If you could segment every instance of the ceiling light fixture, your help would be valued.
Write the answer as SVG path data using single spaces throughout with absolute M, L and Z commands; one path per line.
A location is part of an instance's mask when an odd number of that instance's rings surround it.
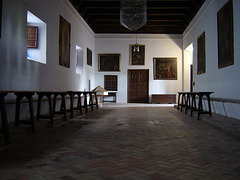
M 136 42 L 133 48 L 134 53 L 135 52 L 139 52 L 139 44 L 137 42 L 137 33 L 136 36 Z
M 134 31 L 140 28 L 146 24 L 147 20 L 147 0 L 121 0 L 120 3 L 120 21 L 121 25 L 125 27 L 131 31 Z

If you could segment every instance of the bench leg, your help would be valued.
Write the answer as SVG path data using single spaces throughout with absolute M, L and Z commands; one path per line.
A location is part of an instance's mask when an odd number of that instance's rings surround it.
M 63 109 L 64 117 L 65 121 L 67 121 L 66 110 L 66 104 L 65 99 L 65 95 L 62 95 L 62 99 L 61 108 L 61 112 Z
M 193 111 L 196 110 L 196 100 L 195 95 L 192 95 L 192 99 L 191 108 L 191 118 L 193 115 Z
M 207 95 L 208 102 L 209 114 L 211 117 L 212 115 L 211 106 L 210 95 Z
M 52 104 L 52 100 L 51 95 L 48 95 L 47 98 L 48 98 L 49 108 L 49 112 L 51 127 L 55 126 L 54 125 L 53 120 L 53 115 Z
M 70 108 L 71 116 L 69 117 L 73 118 L 73 94 L 70 94 Z
M 199 100 L 198 113 L 198 118 L 197 119 L 199 120 L 201 112 L 203 111 L 202 100 L 202 96 L 199 96 Z
M 91 106 L 93 112 L 94 107 L 93 109 L 93 102 L 92 93 L 88 94 L 90 95 L 89 105 Z
M 190 107 L 190 95 L 187 95 L 186 105 L 185 114 L 187 114 L 188 107 L 189 109 Z
M 84 94 L 84 103 L 85 111 L 87 114 L 88 110 L 87 99 L 87 94 Z
M 181 107 L 181 112 L 184 105 L 185 107 L 186 105 L 186 99 L 185 94 L 182 94 L 182 98 Z
M 54 94 L 53 105 L 53 117 L 55 115 L 56 109 L 56 100 L 57 96 L 55 95 Z
M 98 110 L 98 99 L 96 94 L 95 95 L 96 106 Z
M 30 97 L 28 97 L 29 103 L 29 108 L 30 116 L 31 124 L 32 132 L 34 135 L 35 131 L 35 126 L 34 115 L 33 104 L 32 100 L 32 96 Z
M 7 115 L 6 110 L 4 97 L 0 97 L 1 99 L 0 106 L 1 114 L 2 124 L 4 136 L 4 142 L 5 144 L 9 144 L 10 142 L 9 131 L 8 126 Z
M 40 117 L 41 111 L 41 100 L 43 96 L 41 95 L 39 95 L 38 98 L 37 113 L 36 121 L 37 120 L 38 122 Z
M 180 97 L 181 95 L 179 93 L 178 98 L 178 105 L 177 109 L 179 110 L 180 102 Z
M 20 102 L 22 98 L 23 97 L 17 96 L 16 102 L 15 117 L 15 126 L 18 126 L 19 124 L 20 109 Z

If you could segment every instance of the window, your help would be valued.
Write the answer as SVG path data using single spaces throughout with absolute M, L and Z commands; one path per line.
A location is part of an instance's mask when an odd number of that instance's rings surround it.
M 47 38 L 47 25 L 40 19 L 29 11 L 27 11 L 27 59 L 33 61 L 41 63 L 46 64 L 46 50 L 47 44 L 46 46 Z
M 38 36 L 38 27 L 34 26 L 27 26 L 27 47 L 30 48 L 37 48 Z
M 83 70 L 83 51 L 81 47 L 77 46 L 76 47 L 76 74 L 81 74 Z

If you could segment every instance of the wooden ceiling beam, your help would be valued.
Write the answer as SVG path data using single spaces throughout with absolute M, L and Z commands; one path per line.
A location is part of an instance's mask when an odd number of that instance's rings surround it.
M 148 20 L 146 25 L 140 29 L 141 33 L 158 33 L 162 32 L 167 33 L 168 30 L 169 33 L 178 32 L 178 33 L 183 32 L 190 22 L 195 15 L 198 10 L 205 1 L 206 0 L 147 0 L 147 6 Z M 85 20 L 93 30 L 95 32 L 103 32 L 105 31 L 111 33 L 116 32 L 121 33 L 130 33 L 127 29 L 120 25 L 120 0 L 69 0 L 80 14 Z

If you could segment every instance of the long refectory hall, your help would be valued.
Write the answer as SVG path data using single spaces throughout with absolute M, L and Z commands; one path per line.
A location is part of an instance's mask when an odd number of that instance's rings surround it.
M 119 0 L 93 0 L 89 1 L 67 0 L 0 0 L 0 170 L 0 180 L 26 179 L 43 180 L 63 179 L 72 180 L 152 180 L 175 179 L 240 179 L 240 87 L 239 82 L 240 54 L 240 0 L 234 0 Z

